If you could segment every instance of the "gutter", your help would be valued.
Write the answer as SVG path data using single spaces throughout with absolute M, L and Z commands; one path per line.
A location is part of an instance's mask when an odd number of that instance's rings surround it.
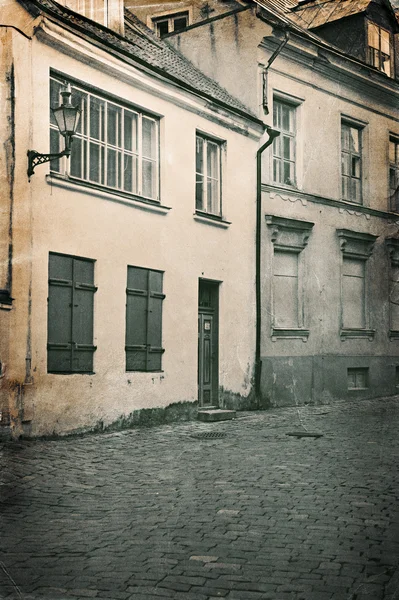
M 262 238 L 261 234 L 262 228 L 262 177 L 261 162 L 263 152 L 273 143 L 274 139 L 280 135 L 280 132 L 273 129 L 269 126 L 266 126 L 266 132 L 269 136 L 268 140 L 257 150 L 256 159 L 257 182 L 256 203 L 256 336 L 255 359 L 255 395 L 258 409 L 260 408 L 261 402 L 261 338 L 262 322 L 261 318 L 262 314 L 261 299 L 261 244 Z

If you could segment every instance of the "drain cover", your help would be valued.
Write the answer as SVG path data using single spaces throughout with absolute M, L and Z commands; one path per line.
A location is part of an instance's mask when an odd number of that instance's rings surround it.
M 198 439 L 219 439 L 227 437 L 227 433 L 214 431 L 212 432 L 200 432 L 192 435 L 191 437 Z
M 304 437 L 313 438 L 319 438 L 323 436 L 324 435 L 320 433 L 304 432 L 291 432 L 286 434 L 286 435 L 300 438 Z

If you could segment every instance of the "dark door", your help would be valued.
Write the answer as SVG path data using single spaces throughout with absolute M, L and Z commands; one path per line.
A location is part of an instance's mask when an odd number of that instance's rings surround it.
M 199 293 L 198 338 L 198 398 L 200 407 L 218 407 L 218 294 L 218 285 L 213 282 L 204 281 L 200 280 Z

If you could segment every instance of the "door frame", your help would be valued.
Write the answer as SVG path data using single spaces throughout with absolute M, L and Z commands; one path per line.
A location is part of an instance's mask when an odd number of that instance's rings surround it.
M 200 315 L 208 315 L 213 317 L 212 348 L 212 377 L 211 402 L 208 406 L 203 404 L 202 392 L 200 376 L 200 347 L 201 333 L 198 326 L 198 347 L 197 356 L 198 402 L 201 408 L 211 407 L 215 408 L 219 408 L 219 290 L 221 282 L 204 278 L 199 278 L 198 289 L 198 324 L 200 324 Z M 201 305 L 201 296 L 206 287 L 209 291 L 209 301 L 208 306 Z

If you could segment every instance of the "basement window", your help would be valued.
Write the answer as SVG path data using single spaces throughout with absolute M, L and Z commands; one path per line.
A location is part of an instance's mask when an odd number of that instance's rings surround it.
M 368 389 L 368 376 L 369 368 L 348 368 L 347 371 L 348 386 L 348 390 L 363 390 Z

